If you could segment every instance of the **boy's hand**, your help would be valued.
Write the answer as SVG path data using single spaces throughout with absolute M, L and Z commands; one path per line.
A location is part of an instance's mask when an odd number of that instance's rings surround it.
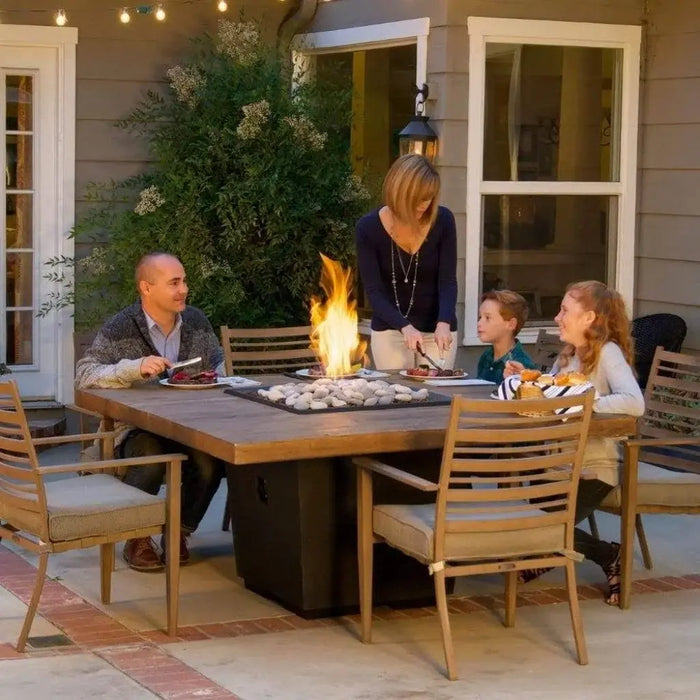
M 504 373 L 504 377 L 514 376 L 512 375 L 520 374 L 523 369 L 526 369 L 522 363 L 512 360 L 508 360 L 505 364 Z
M 452 343 L 452 336 L 449 323 L 444 322 L 438 322 L 435 329 L 434 336 L 437 347 L 440 352 L 444 352 L 448 351 Z
M 417 345 L 422 343 L 422 334 L 410 324 L 401 329 L 407 348 L 414 352 L 417 352 Z

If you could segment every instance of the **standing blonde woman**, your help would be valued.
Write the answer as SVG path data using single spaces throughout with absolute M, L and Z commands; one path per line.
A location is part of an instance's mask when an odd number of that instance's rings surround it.
M 376 369 L 396 369 L 413 367 L 418 362 L 417 345 L 430 355 L 444 359 L 445 368 L 453 368 L 457 347 L 456 303 L 457 299 L 456 261 L 456 234 L 454 217 L 450 210 L 438 205 L 440 182 L 438 173 L 428 160 L 421 156 L 410 154 L 398 158 L 387 173 L 383 186 L 384 205 L 361 218 L 356 226 L 356 245 L 361 280 L 372 307 L 371 332 L 371 348 Z

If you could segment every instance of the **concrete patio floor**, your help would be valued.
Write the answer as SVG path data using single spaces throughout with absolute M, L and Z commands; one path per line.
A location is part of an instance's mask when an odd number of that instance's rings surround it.
M 376 610 L 374 644 L 365 646 L 358 641 L 354 616 L 308 621 L 245 589 L 235 572 L 231 533 L 220 530 L 226 490 L 222 486 L 198 532 L 191 539 L 193 562 L 182 570 L 179 639 L 171 640 L 160 631 L 165 621 L 164 575 L 133 572 L 118 558 L 113 580 L 113 603 L 106 607 L 99 603 L 98 549 L 56 555 L 50 558 L 49 577 L 31 635 L 33 647 L 21 655 L 14 648 L 32 585 L 35 558 L 6 543 L 0 547 L 0 700 L 24 695 L 33 698 L 215 698 L 364 699 L 385 698 L 695 698 L 699 677 L 694 651 L 700 644 L 700 518 L 689 516 L 655 516 L 644 519 L 656 568 L 646 571 L 637 552 L 632 608 L 625 612 L 602 604 L 602 572 L 587 562 L 578 566 L 579 589 L 590 660 L 586 668 L 577 665 L 561 571 L 519 588 L 519 604 L 515 629 L 502 627 L 501 577 L 472 577 L 459 580 L 450 604 L 460 681 L 445 680 L 439 623 L 434 609 Z M 603 514 L 598 516 L 602 536 L 617 540 L 618 520 Z M 42 462 L 73 461 L 74 456 L 63 449 L 42 455 Z

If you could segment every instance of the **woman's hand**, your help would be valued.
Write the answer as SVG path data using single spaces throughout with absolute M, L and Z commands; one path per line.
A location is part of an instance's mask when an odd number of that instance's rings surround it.
M 416 353 L 418 344 L 422 344 L 423 338 L 421 333 L 410 324 L 401 329 L 402 334 L 407 348 Z
M 441 353 L 449 351 L 452 341 L 452 335 L 449 323 L 443 322 L 438 322 L 435 329 L 434 334 L 435 341 L 438 349 Z
M 521 371 L 525 369 L 524 365 L 521 363 L 513 360 L 509 360 L 505 363 L 504 372 L 504 377 L 512 376 L 521 373 Z

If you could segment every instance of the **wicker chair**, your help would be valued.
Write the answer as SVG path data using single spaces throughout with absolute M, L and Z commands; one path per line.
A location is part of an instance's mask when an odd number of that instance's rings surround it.
M 548 372 L 552 367 L 563 347 L 563 343 L 560 341 L 559 336 L 553 333 L 549 333 L 545 328 L 539 330 L 535 345 L 531 352 L 531 357 L 537 368 L 544 372 Z
M 100 545 L 101 597 L 102 603 L 109 603 L 111 596 L 111 574 L 114 562 L 114 542 L 164 533 L 167 538 L 167 552 L 178 552 L 179 540 L 181 465 L 186 455 L 171 454 L 122 460 L 107 459 L 90 464 L 84 462 L 40 467 L 36 453 L 36 447 L 82 441 L 89 438 L 102 440 L 105 454 L 111 454 L 114 433 L 103 432 L 92 435 L 76 435 L 32 440 L 16 383 L 4 380 L 0 385 L 0 536 L 39 555 L 35 585 L 17 644 L 17 652 L 24 650 L 44 585 L 49 554 Z M 166 463 L 166 500 L 123 483 L 115 477 L 102 473 L 50 482 L 46 477 L 55 474 L 75 473 L 87 469 L 96 472 L 127 466 L 143 466 Z M 176 635 L 178 611 L 179 564 L 177 556 L 168 556 L 166 562 L 167 626 L 170 637 Z
M 635 358 L 634 362 L 640 386 L 644 390 L 647 384 L 655 352 L 658 346 L 670 352 L 680 352 L 688 328 L 685 322 L 680 316 L 664 313 L 659 313 L 640 317 L 633 320 L 632 325 L 632 334 L 635 346 Z

